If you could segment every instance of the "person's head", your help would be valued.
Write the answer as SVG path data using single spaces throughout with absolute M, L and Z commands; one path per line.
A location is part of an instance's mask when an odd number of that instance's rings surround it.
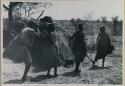
M 101 26 L 100 29 L 101 34 L 102 33 L 105 32 L 105 26 Z
M 84 29 L 82 24 L 79 24 L 78 26 L 78 30 L 80 31 L 84 31 L 82 30 Z
M 54 26 L 52 18 L 50 16 L 46 16 L 41 19 L 40 20 L 41 23 L 40 26 L 42 30 L 45 30 L 50 33 L 50 32 L 54 32 L 55 30 L 55 26 Z
M 40 22 L 44 22 L 51 23 L 53 22 L 52 18 L 50 16 L 46 16 L 42 18 L 41 17 Z

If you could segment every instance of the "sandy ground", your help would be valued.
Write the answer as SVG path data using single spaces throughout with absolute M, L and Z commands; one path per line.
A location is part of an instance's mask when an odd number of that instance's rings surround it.
M 24 82 L 20 81 L 20 79 L 22 76 L 24 69 L 25 65 L 22 63 L 16 64 L 18 63 L 14 63 L 10 60 L 6 58 L 3 59 L 3 83 L 10 84 L 122 84 L 122 57 L 112 57 L 108 56 L 106 57 L 105 68 L 102 69 L 101 67 L 101 63 L 102 61 L 100 60 L 95 64 L 99 66 L 92 67 L 92 65 L 87 58 L 82 62 L 80 66 L 81 70 L 81 72 L 79 73 L 72 73 L 72 70 L 73 72 L 75 66 L 71 66 L 70 68 L 58 67 L 58 77 L 46 77 L 46 70 L 45 72 L 41 71 L 38 69 L 34 69 L 34 67 L 31 68 L 29 73 L 28 74 L 28 79 Z M 51 75 L 53 75 L 53 68 L 51 71 Z

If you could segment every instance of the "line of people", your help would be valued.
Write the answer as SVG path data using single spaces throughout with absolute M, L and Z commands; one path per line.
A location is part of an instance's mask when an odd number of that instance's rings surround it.
M 3 55 L 5 56 L 3 57 L 8 57 L 13 60 L 17 59 L 16 60 L 24 62 L 26 66 L 25 69 L 23 76 L 22 75 L 22 80 L 25 81 L 27 77 L 27 74 L 30 68 L 34 61 L 40 65 L 41 65 L 41 67 L 47 70 L 47 76 L 51 76 L 50 75 L 51 68 L 54 68 L 54 75 L 55 77 L 58 76 L 57 73 L 57 67 L 62 65 L 58 54 L 58 49 L 56 43 L 56 38 L 53 34 L 53 33 L 55 30 L 55 29 L 52 18 L 47 16 L 40 20 L 41 23 L 38 30 L 34 29 L 35 28 L 36 28 L 33 22 L 30 21 L 27 25 L 18 36 L 17 36 L 10 42 L 8 46 L 4 51 Z M 85 39 L 84 28 L 82 24 L 79 24 L 78 27 L 78 31 L 75 32 L 71 38 L 72 42 L 72 49 L 71 47 L 72 52 L 75 57 L 75 68 L 73 72 L 78 73 L 76 72 L 80 72 L 79 68 L 81 61 L 82 63 L 87 54 L 87 51 Z M 104 67 L 105 57 L 107 55 L 112 52 L 112 51 L 114 48 L 111 43 L 111 41 L 109 35 L 106 33 L 105 28 L 103 25 L 101 28 L 100 26 L 100 32 L 97 38 L 97 52 L 95 58 L 93 62 L 93 65 L 95 65 L 95 62 L 102 58 L 102 67 Z

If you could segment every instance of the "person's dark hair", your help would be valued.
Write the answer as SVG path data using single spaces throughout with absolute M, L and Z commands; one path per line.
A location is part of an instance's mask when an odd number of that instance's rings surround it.
M 42 18 L 41 17 L 40 22 L 45 22 L 52 23 L 53 21 L 51 17 L 50 16 L 46 16 Z
M 105 26 L 101 26 L 100 28 L 100 32 L 104 32 L 105 30 Z
M 80 24 L 78 26 L 79 31 L 82 31 L 83 30 L 83 26 L 84 25 Z
M 40 21 L 42 23 L 47 23 L 45 24 L 44 25 L 45 27 L 43 28 L 48 27 L 45 29 L 49 32 L 54 32 L 55 30 L 55 26 L 54 26 L 52 18 L 50 16 L 46 16 L 40 19 Z M 44 24 L 40 24 L 39 27 L 43 27 L 43 25 Z

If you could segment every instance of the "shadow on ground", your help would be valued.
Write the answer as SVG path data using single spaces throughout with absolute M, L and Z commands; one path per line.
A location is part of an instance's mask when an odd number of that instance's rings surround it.
M 94 70 L 107 69 L 111 69 L 111 66 L 106 67 L 102 67 L 95 65 L 91 67 L 87 70 Z
M 37 73 L 42 71 L 43 72 L 48 71 L 44 69 L 41 69 L 43 68 L 33 66 L 32 68 L 32 72 Z
M 39 75 L 35 77 L 31 77 L 30 81 L 37 82 L 48 79 L 55 78 L 57 78 L 51 75 L 50 76 L 44 75 Z
M 24 83 L 24 81 L 17 79 L 13 80 L 12 80 L 5 82 L 3 83 L 5 84 L 20 84 Z
M 73 77 L 80 76 L 80 72 L 76 73 L 72 72 L 67 72 L 62 75 L 68 77 Z

